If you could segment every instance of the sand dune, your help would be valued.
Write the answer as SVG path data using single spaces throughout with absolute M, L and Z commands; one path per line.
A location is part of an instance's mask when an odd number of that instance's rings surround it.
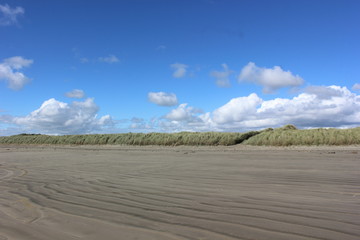
M 19 240 L 78 239 L 214 239 L 256 239 L 261 240 L 270 239 L 283 240 L 318 239 L 351 240 L 360 239 L 360 149 L 356 148 L 301 148 L 285 149 L 246 147 L 126 147 L 29 147 L 1 146 L 0 154 L 0 240 L 15 239 Z

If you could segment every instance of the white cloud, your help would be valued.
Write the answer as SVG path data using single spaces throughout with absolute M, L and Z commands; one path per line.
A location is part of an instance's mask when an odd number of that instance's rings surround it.
M 8 87 L 14 90 L 20 90 L 24 85 L 30 81 L 31 80 L 22 73 L 23 72 L 18 71 L 25 67 L 26 67 L 30 66 L 33 62 L 34 61 L 30 59 L 26 59 L 20 56 L 16 56 L 14 57 L 8 58 L 4 60 L 3 61 L 0 65 L 0 80 L 4 80 L 8 83 Z
M 215 114 L 219 114 L 218 110 L 213 111 L 213 120 L 218 123 L 224 123 L 223 128 L 235 127 L 246 128 L 256 128 L 275 127 L 287 124 L 294 124 L 299 127 L 337 127 L 352 126 L 360 123 L 360 96 L 352 93 L 345 87 L 333 86 L 327 87 L 318 87 L 324 92 L 328 91 L 333 94 L 327 98 L 318 92 L 314 93 L 305 92 L 291 99 L 283 98 L 278 98 L 266 101 L 262 100 L 253 94 L 244 98 L 237 104 L 230 104 L 231 102 L 221 107 L 228 106 L 227 111 L 223 111 L 220 115 L 220 117 Z M 246 115 L 244 118 L 228 117 L 227 112 L 239 112 Z M 218 119 L 224 119 L 227 121 L 216 121 L 216 115 Z
M 77 89 L 73 89 L 72 91 L 65 93 L 66 96 L 70 98 L 75 98 L 80 99 L 85 97 L 85 92 L 83 90 Z
M 194 112 L 192 107 L 182 104 L 177 108 L 173 110 L 160 121 L 159 126 L 163 131 L 245 131 L 261 129 L 271 127 L 277 127 L 289 124 L 293 124 L 300 128 L 329 127 L 337 127 L 342 128 L 360 126 L 360 96 L 349 91 L 346 87 L 332 86 L 313 86 L 308 88 L 302 93 L 292 98 L 277 98 L 269 100 L 263 100 L 257 94 L 253 93 L 248 96 L 240 97 L 232 99 L 227 103 L 211 112 L 204 113 Z
M 174 106 L 178 104 L 178 101 L 176 96 L 174 93 L 156 92 L 149 92 L 148 95 L 148 100 L 151 102 L 156 104 L 160 106 Z
M 119 59 L 114 55 L 110 55 L 106 57 L 100 57 L 99 56 L 98 61 L 103 62 L 110 63 L 114 63 L 119 62 Z
M 219 108 L 214 111 L 213 112 L 213 118 L 214 122 L 221 124 L 223 123 L 236 122 L 242 121 L 249 118 L 255 113 L 256 113 L 256 107 L 263 101 L 254 93 L 246 97 L 243 97 L 235 98 L 231 100 L 226 104 Z
M 352 90 L 359 91 L 360 89 L 360 84 L 358 83 L 357 83 L 352 86 Z
M 188 66 L 184 64 L 178 63 L 173 63 L 175 64 L 171 64 L 171 68 L 174 70 L 173 77 L 176 78 L 180 78 L 185 77 L 185 74 L 186 76 Z
M 162 117 L 149 120 L 134 118 L 127 121 L 131 123 L 123 128 L 116 128 L 116 131 L 136 131 L 145 132 L 154 131 L 167 132 L 190 131 L 245 131 L 261 129 L 271 127 L 277 127 L 287 124 L 293 124 L 300 128 L 327 127 L 337 127 L 342 128 L 360 126 L 360 96 L 350 91 L 345 87 L 333 86 L 312 86 L 305 89 L 303 93 L 291 98 L 276 98 L 268 100 L 261 99 L 257 94 L 253 93 L 249 95 L 232 99 L 215 110 L 204 113 L 199 109 L 186 104 L 181 104 Z M 98 108 L 93 99 L 89 98 L 82 101 L 77 101 L 66 103 L 51 99 L 44 102 L 40 108 L 23 117 L 14 117 L 6 115 L 0 115 L 0 127 L 3 123 L 0 133 L 15 133 L 17 128 L 11 128 L 15 123 L 22 132 L 30 132 L 54 134 L 71 134 L 101 132 L 109 130 L 115 124 L 109 115 L 98 117 Z
M 342 93 L 340 89 L 333 88 L 324 86 L 310 86 L 305 89 L 306 94 L 307 93 L 312 94 L 317 96 L 318 98 L 323 99 L 330 99 L 337 96 L 338 97 L 342 95 Z
M 97 115 L 99 108 L 91 97 L 82 101 L 75 101 L 70 104 L 58 101 L 52 98 L 43 103 L 40 108 L 23 117 L 14 117 L 7 123 L 17 124 L 19 128 L 33 132 L 37 132 L 49 134 L 79 134 L 90 133 L 100 131 L 107 127 L 111 127 L 114 123 L 111 117 L 108 114 L 99 118 Z
M 213 71 L 209 74 L 216 79 L 216 84 L 220 87 L 229 87 L 231 86 L 230 82 L 229 77 L 232 73 L 234 71 L 232 71 L 228 68 L 227 64 L 222 64 L 224 71 Z
M 14 25 L 12 24 L 17 24 L 17 17 L 23 15 L 25 11 L 24 10 L 22 7 L 18 7 L 12 8 L 8 5 L 7 4 L 3 5 L 0 4 L 0 25 L 5 26 Z
M 323 98 L 323 96 L 316 93 L 303 93 L 292 99 L 277 99 L 265 102 L 258 111 L 263 118 L 272 118 L 277 117 L 279 122 L 283 125 L 286 121 L 301 127 L 338 127 L 349 126 L 360 123 L 360 96 L 352 93 L 345 87 L 333 86 L 329 86 L 327 90 L 337 92 L 330 97 Z
M 15 57 L 8 58 L 4 60 L 4 63 L 14 69 L 18 70 L 24 67 L 26 67 L 30 66 L 33 62 L 33 60 L 29 59 L 24 59 L 23 57 L 19 56 L 13 56 Z
M 239 82 L 249 82 L 257 84 L 263 86 L 263 93 L 271 93 L 281 88 L 288 87 L 294 87 L 302 85 L 304 81 L 301 77 L 297 75 L 293 75 L 290 71 L 284 71 L 280 66 L 275 66 L 272 68 L 263 68 L 256 66 L 253 62 L 249 62 L 241 71 L 239 78 Z
M 184 104 L 180 104 L 177 108 L 170 111 L 164 118 L 174 121 L 186 121 L 188 122 L 195 121 L 197 117 L 195 116 L 203 111 L 200 111 L 202 110 L 190 106 L 186 106 L 189 104 L 185 103 Z

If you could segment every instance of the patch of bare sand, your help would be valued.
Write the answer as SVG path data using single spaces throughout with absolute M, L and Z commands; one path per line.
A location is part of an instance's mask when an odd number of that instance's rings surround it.
M 292 147 L 286 148 L 238 146 L 224 147 L 159 147 L 151 146 L 141 147 L 119 146 L 0 146 L 0 240 L 9 239 L 29 240 L 34 239 L 218 239 L 344 239 L 360 239 L 360 173 L 360 150 L 359 146 L 339 147 Z

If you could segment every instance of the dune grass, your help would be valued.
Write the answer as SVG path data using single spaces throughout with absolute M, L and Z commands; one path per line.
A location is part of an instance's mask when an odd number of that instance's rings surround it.
M 5 137 L 0 137 L 0 144 L 51 144 L 74 145 L 102 145 L 106 144 L 117 145 L 152 145 L 175 146 L 181 145 L 196 146 L 206 145 L 209 146 L 215 146 L 219 145 L 228 146 L 238 144 L 265 146 L 280 146 L 303 145 L 349 145 L 360 144 L 360 127 L 349 129 L 318 129 L 298 130 L 294 125 L 288 125 L 275 129 L 270 128 L 259 131 L 253 131 L 244 133 L 230 132 L 190 132 L 168 133 L 135 133 L 113 134 L 102 134 L 72 135 L 54 136 L 35 134 L 22 134 Z
M 113 134 L 100 134 L 78 135 L 49 136 L 47 135 L 23 134 L 6 137 L 0 137 L 0 144 L 44 144 L 85 145 L 101 145 L 105 144 L 122 145 L 162 145 L 166 146 L 187 145 L 191 145 L 195 146 L 206 145 L 212 146 L 219 145 L 226 145 L 224 146 L 239 144 L 250 137 L 260 133 L 256 131 L 241 133 L 206 132 L 190 132 L 168 133 L 135 133 Z
M 360 144 L 360 127 L 356 128 L 348 129 L 333 129 L 335 128 L 327 129 L 315 129 L 297 130 L 295 126 L 291 125 L 287 125 L 283 127 L 276 129 L 268 129 L 263 131 L 259 134 L 248 139 L 243 142 L 243 144 L 265 146 L 280 146 L 303 145 L 351 145 Z

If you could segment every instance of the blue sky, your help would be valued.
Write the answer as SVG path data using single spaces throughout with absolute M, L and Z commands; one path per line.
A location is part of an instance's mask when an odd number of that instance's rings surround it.
M 294 124 L 300 128 L 327 127 L 346 128 L 360 126 L 360 15 L 360 0 L 304 0 L 300 1 L 220 0 L 186 0 L 56 1 L 0 1 L 0 136 L 20 133 L 67 134 L 129 132 L 223 131 L 245 131 Z

